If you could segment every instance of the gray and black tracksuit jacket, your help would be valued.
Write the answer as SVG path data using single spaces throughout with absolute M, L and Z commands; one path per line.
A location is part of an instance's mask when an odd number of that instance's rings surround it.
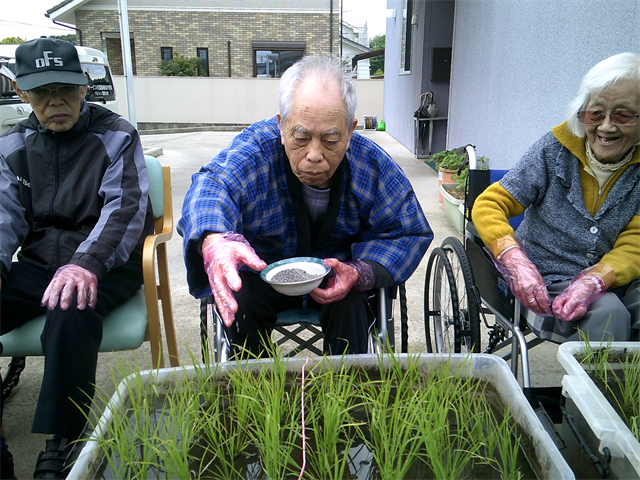
M 13 254 L 20 246 L 19 260 L 52 272 L 64 264 L 76 264 L 94 273 L 101 280 L 109 270 L 133 261 L 141 265 L 142 249 L 145 237 L 153 232 L 153 217 L 148 199 L 148 176 L 138 132 L 129 121 L 105 108 L 83 102 L 78 122 L 67 132 L 55 133 L 41 125 L 34 114 L 0 137 L 0 274 L 4 279 L 10 268 Z

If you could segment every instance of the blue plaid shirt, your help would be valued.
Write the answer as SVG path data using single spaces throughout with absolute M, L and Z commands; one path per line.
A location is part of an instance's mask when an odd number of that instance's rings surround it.
M 192 184 L 184 200 L 182 214 L 177 229 L 184 240 L 184 254 L 190 291 L 197 298 L 209 294 L 210 290 L 201 255 L 201 240 L 206 233 L 234 231 L 243 234 L 259 256 L 268 264 L 300 254 L 299 233 L 294 203 L 287 181 L 287 160 L 277 121 L 274 117 L 256 123 L 241 132 L 230 145 L 192 177 Z M 323 243 L 307 254 L 322 258 L 334 257 L 342 261 L 357 259 L 373 260 L 386 268 L 398 284 L 407 280 L 419 264 L 433 238 L 433 234 L 410 184 L 404 173 L 386 152 L 370 140 L 354 132 L 341 169 L 343 176 L 340 204 L 331 232 Z

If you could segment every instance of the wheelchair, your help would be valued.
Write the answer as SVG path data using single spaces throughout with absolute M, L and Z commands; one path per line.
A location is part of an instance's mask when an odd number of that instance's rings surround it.
M 395 302 L 399 292 L 400 299 L 401 347 L 402 354 L 408 352 L 408 317 L 405 285 L 403 283 L 395 287 L 379 288 L 371 291 L 368 298 L 375 320 L 369 331 L 368 344 L 368 353 L 381 353 L 385 351 L 395 351 L 395 323 L 394 316 Z M 292 357 L 305 350 L 317 356 L 323 356 L 321 343 L 324 337 L 319 320 L 319 309 L 309 308 L 306 312 L 301 309 L 290 309 L 279 313 L 272 334 L 272 340 L 277 347 L 283 347 L 283 357 Z M 218 362 L 228 361 L 231 351 L 231 344 L 224 331 L 223 324 L 212 295 L 200 298 L 200 332 L 203 363 L 208 358 Z M 209 316 L 213 327 L 213 337 L 210 341 L 208 332 Z
M 530 387 L 528 350 L 544 341 L 537 336 L 527 342 L 526 335 L 531 332 L 526 319 L 534 315 L 523 307 L 512 294 L 507 283 L 498 271 L 489 256 L 483 249 L 484 245 L 471 221 L 473 203 L 477 197 L 491 182 L 491 170 L 479 170 L 474 146 L 468 145 L 457 150 L 458 155 L 466 155 L 465 163 L 461 168 L 468 168 L 468 191 L 465 196 L 465 234 L 462 241 L 455 237 L 447 237 L 439 247 L 433 249 L 428 260 L 424 292 L 424 316 L 426 344 L 428 353 L 488 353 L 497 354 L 507 361 L 511 359 L 511 370 L 518 379 L 518 358 L 522 366 L 522 382 L 525 389 Z M 493 317 L 493 322 L 489 321 L 488 317 Z

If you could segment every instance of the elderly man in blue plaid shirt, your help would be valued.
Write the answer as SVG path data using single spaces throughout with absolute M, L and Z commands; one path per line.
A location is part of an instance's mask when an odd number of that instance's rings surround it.
M 408 279 L 420 262 L 434 236 L 408 179 L 388 154 L 370 140 L 355 133 L 356 90 L 354 82 L 335 62 L 323 57 L 307 56 L 285 71 L 281 79 L 279 89 L 279 113 L 276 117 L 258 122 L 241 132 L 230 145 L 194 175 L 183 205 L 183 215 L 178 224 L 178 231 L 184 238 L 184 252 L 190 293 L 198 298 L 212 293 L 232 343 L 260 354 L 280 311 L 302 307 L 303 297 L 290 297 L 277 292 L 260 279 L 259 273 L 270 263 L 295 256 L 318 256 L 334 271 L 326 283 L 310 292 L 309 304 L 321 307 L 320 322 L 325 335 L 324 351 L 331 354 L 366 353 L 368 330 L 373 320 L 367 300 L 367 290 L 396 285 Z

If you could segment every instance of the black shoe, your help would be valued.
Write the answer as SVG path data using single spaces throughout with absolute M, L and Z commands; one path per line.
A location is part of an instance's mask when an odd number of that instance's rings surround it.
M 3 437 L 1 438 L 0 453 L 0 479 L 17 480 L 14 473 L 14 469 L 13 456 L 9 451 Z
M 34 472 L 34 479 L 65 479 L 69 471 L 66 467 L 66 461 L 72 446 L 67 443 L 65 439 L 54 438 L 46 441 L 46 447 L 44 452 L 40 452 Z

